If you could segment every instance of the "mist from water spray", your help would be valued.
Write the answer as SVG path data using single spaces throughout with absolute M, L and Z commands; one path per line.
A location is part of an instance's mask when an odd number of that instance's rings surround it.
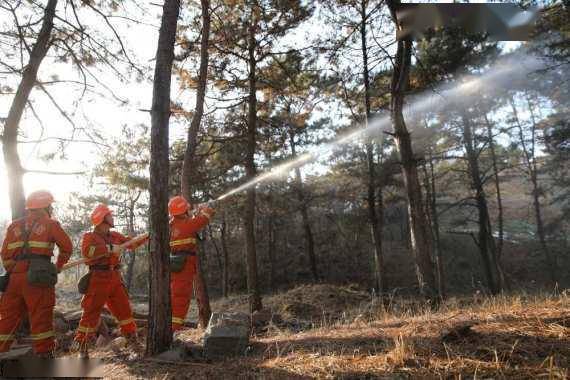
M 542 63 L 539 59 L 526 55 L 513 57 L 499 62 L 482 75 L 474 78 L 466 77 L 464 81 L 450 85 L 439 86 L 436 90 L 427 91 L 421 95 L 408 98 L 409 102 L 404 109 L 404 117 L 408 123 L 415 121 L 428 112 L 438 112 L 451 105 L 458 107 L 468 107 L 472 99 L 485 95 L 489 95 L 498 90 L 503 90 L 515 81 L 523 79 L 532 72 L 540 68 Z M 317 160 L 325 153 L 342 146 L 362 139 L 366 141 L 391 129 L 391 121 L 388 115 L 372 119 L 366 127 L 361 127 L 352 132 L 345 134 L 330 142 L 312 148 L 307 152 L 294 159 L 279 165 L 218 197 L 214 201 L 219 201 L 264 182 L 284 175 L 296 168 Z

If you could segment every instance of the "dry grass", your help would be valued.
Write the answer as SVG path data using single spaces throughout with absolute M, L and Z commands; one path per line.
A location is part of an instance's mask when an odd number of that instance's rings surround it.
M 314 328 L 297 333 L 276 325 L 252 339 L 252 350 L 246 357 L 217 362 L 188 364 L 182 366 L 162 365 L 142 360 L 126 364 L 117 357 L 110 358 L 107 370 L 109 377 L 128 377 L 166 379 L 191 378 L 338 378 L 349 379 L 372 378 L 466 378 L 567 379 L 570 374 L 570 296 L 565 293 L 554 295 L 517 295 L 470 299 L 450 299 L 436 312 L 416 302 L 395 299 L 389 311 L 378 305 L 365 304 L 361 300 L 343 313 L 312 321 Z M 195 341 L 200 338 L 200 331 L 192 330 L 185 335 Z M 275 300 L 275 307 L 284 307 L 286 303 Z

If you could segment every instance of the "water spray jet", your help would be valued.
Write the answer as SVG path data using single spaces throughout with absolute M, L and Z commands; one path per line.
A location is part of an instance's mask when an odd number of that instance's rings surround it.
M 480 96 L 483 87 L 490 91 L 515 80 L 525 77 L 534 70 L 540 69 L 542 63 L 538 58 L 526 56 L 520 57 L 512 57 L 497 63 L 485 73 L 477 77 L 467 77 L 464 81 L 451 85 L 444 85 L 436 92 L 428 92 L 418 96 L 414 96 L 404 109 L 404 116 L 408 121 L 413 120 L 420 114 L 424 114 L 428 112 L 438 112 L 450 104 L 455 104 L 460 100 L 464 100 L 476 96 Z M 279 165 L 233 189 L 223 194 L 207 204 L 216 203 L 268 180 L 287 174 L 292 170 L 319 159 L 321 154 L 331 151 L 336 148 L 360 139 L 368 140 L 375 135 L 382 135 L 382 132 L 387 132 L 391 125 L 389 116 L 383 116 L 369 122 L 367 126 L 355 130 L 339 137 L 335 140 L 313 148 L 308 152 L 294 159 Z

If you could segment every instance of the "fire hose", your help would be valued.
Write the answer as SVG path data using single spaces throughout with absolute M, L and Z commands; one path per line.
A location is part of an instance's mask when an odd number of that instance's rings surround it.
M 114 246 L 112 253 L 116 253 L 120 255 L 125 249 L 132 245 L 142 241 L 148 238 L 148 233 L 144 233 L 122 244 Z M 80 259 L 66 264 L 61 268 L 61 272 L 62 271 L 75 267 L 79 265 L 84 264 L 90 261 L 100 259 L 108 256 L 108 254 L 105 255 L 102 255 L 91 258 L 86 258 Z

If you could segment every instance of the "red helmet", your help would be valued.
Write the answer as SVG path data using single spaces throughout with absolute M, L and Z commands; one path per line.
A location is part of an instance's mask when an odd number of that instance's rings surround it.
M 172 198 L 171 198 L 168 205 L 168 210 L 170 215 L 173 216 L 180 215 L 186 213 L 190 207 L 189 203 L 184 197 L 180 196 L 176 196 Z
M 54 197 L 49 191 L 42 190 L 36 191 L 31 193 L 27 198 L 25 203 L 25 207 L 27 210 L 34 209 L 43 209 L 49 207 L 54 201 Z
M 104 221 L 106 215 L 111 214 L 112 216 L 112 211 L 104 204 L 99 204 L 99 205 L 95 207 L 90 216 L 91 221 L 94 226 L 98 226 L 100 224 Z

